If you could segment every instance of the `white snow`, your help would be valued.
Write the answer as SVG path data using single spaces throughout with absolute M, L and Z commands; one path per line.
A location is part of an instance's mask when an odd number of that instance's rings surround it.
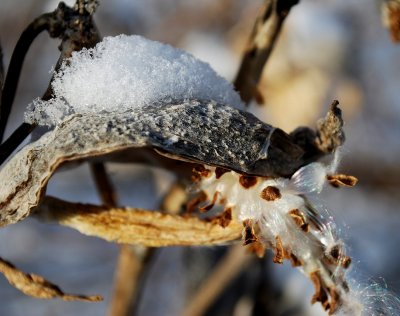
M 173 100 L 198 99 L 215 101 L 239 108 L 244 108 L 239 96 L 234 90 L 233 86 L 220 76 L 206 63 L 179 49 L 138 36 L 120 35 L 116 37 L 107 37 L 94 48 L 73 53 L 72 57 L 66 61 L 55 75 L 52 85 L 54 96 L 50 101 L 43 101 L 38 98 L 30 104 L 25 114 L 25 122 L 51 126 L 59 124 L 66 116 L 74 113 L 101 112 L 124 112 L 135 106 L 143 106 L 147 104 L 169 102 Z

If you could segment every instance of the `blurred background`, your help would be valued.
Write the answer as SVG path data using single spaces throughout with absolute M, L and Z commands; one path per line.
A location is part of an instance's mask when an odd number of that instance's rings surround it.
M 252 104 L 249 109 L 263 120 L 289 132 L 300 125 L 314 126 L 318 118 L 324 116 L 332 99 L 338 99 L 344 114 L 347 139 L 340 171 L 354 175 L 361 181 L 354 189 L 327 189 L 321 199 L 334 217 L 354 263 L 351 273 L 362 288 L 372 280 L 400 294 L 400 251 L 400 206 L 400 45 L 393 44 L 386 29 L 382 27 L 379 0 L 339 0 L 335 1 L 303 0 L 290 13 L 277 44 L 263 74 L 260 86 L 265 105 Z M 39 274 L 61 286 L 67 292 L 104 295 L 105 301 L 98 303 L 65 302 L 58 300 L 43 301 L 24 296 L 0 277 L 0 315 L 105 315 L 112 291 L 113 274 L 118 256 L 118 246 L 98 239 L 84 236 L 70 229 L 28 219 L 0 230 L 0 256 L 9 260 L 25 271 Z M 229 81 L 234 79 L 258 10 L 262 0 L 109 0 L 101 1 L 95 20 L 102 36 L 124 34 L 138 34 L 185 49 L 200 59 L 209 63 L 218 73 Z M 319 305 L 311 306 L 309 302 L 313 292 L 311 282 L 289 264 L 274 265 L 268 254 L 265 259 L 248 262 L 239 275 L 232 277 L 231 285 L 209 308 L 205 315 L 325 315 Z M 185 305 L 225 251 L 224 247 L 208 248 L 172 248 L 158 249 L 149 264 L 145 285 L 137 309 L 137 315 L 179 315 Z M 25 108 L 35 98 L 41 96 L 48 86 L 51 70 L 58 58 L 58 43 L 43 32 L 32 45 L 26 60 L 6 135 L 10 134 L 22 121 Z M 120 204 L 156 209 L 174 178 L 169 172 L 142 166 L 110 164 L 108 168 L 117 189 Z M 2 0 L 0 4 L 0 37 L 6 68 L 16 42 L 23 29 L 39 14 L 56 9 L 58 0 Z M 72 201 L 100 203 L 87 165 L 83 164 L 76 168 L 58 173 L 49 181 L 48 194 Z

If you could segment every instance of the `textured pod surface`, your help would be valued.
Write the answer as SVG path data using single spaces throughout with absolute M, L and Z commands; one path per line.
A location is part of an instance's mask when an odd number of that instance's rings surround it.
M 262 175 L 278 175 L 283 176 L 293 173 L 303 162 L 301 158 L 303 150 L 292 142 L 286 133 L 260 121 L 252 114 L 213 102 L 195 100 L 174 104 L 159 104 L 133 109 L 124 113 L 74 114 L 53 130 L 44 135 L 37 141 L 28 145 L 15 155 L 0 171 L 0 178 L 4 184 L 0 190 L 0 222 L 2 226 L 15 222 L 28 215 L 33 207 L 37 205 L 49 179 L 59 165 L 65 162 L 102 155 L 130 148 L 147 147 L 158 149 L 172 157 L 222 167 L 244 173 Z

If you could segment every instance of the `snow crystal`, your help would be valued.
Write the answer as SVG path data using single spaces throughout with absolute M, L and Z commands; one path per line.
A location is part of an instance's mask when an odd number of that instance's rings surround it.
M 239 96 L 233 89 L 233 86 L 220 76 L 207 64 L 197 59 L 188 53 L 168 45 L 146 39 L 140 36 L 120 35 L 116 37 L 107 37 L 94 48 L 86 49 L 73 53 L 72 57 L 63 63 L 60 69 L 55 75 L 52 85 L 54 97 L 47 102 L 36 98 L 25 113 L 25 122 L 51 126 L 59 124 L 66 116 L 74 113 L 103 112 L 124 112 L 133 107 L 176 100 L 196 99 L 211 100 L 239 108 L 244 108 Z

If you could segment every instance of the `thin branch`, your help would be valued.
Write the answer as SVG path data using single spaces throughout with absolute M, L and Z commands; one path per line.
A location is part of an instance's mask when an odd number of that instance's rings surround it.
M 290 9 L 300 1 L 298 0 L 265 0 L 264 4 L 261 9 L 255 23 L 249 42 L 236 78 L 233 85 L 240 94 L 243 101 L 247 104 L 252 100 L 256 93 L 258 83 L 265 65 L 273 49 L 285 19 L 289 13 Z
M 223 228 L 217 223 L 201 220 L 195 217 L 188 217 L 134 208 L 118 208 L 72 203 L 49 197 L 45 197 L 40 205 L 35 209 L 36 215 L 42 219 L 57 222 L 62 225 L 73 228 L 86 235 L 98 237 L 111 242 L 152 247 L 175 246 L 204 245 L 220 245 L 241 239 L 242 225 L 233 220 L 227 227 Z
M 4 70 L 3 57 L 3 53 L 1 43 L 0 44 L 0 99 L 1 101 L 3 87 L 4 79 Z
M 4 133 L 15 95 L 24 59 L 29 48 L 36 37 L 43 31 L 50 28 L 49 27 L 54 17 L 54 12 L 44 14 L 35 19 L 23 32 L 20 37 L 12 54 L 7 74 L 5 79 L 3 91 L 0 104 L 0 141 L 2 141 Z
M 109 206 L 113 207 L 117 206 L 117 197 L 114 188 L 105 168 L 104 164 L 100 162 L 90 163 L 91 172 L 95 182 L 97 190 L 101 198 L 103 204 Z
M 72 294 L 66 294 L 56 285 L 51 283 L 40 276 L 35 274 L 27 274 L 21 271 L 9 262 L 1 258 L 0 259 L 0 271 L 6 278 L 10 284 L 25 294 L 32 297 L 43 299 L 61 298 L 66 301 L 76 301 L 97 302 L 103 300 L 103 298 L 97 295 L 93 296 L 76 295 Z
M 222 292 L 230 283 L 244 268 L 253 256 L 247 252 L 247 249 L 240 244 L 231 247 L 228 252 L 220 261 L 192 298 L 188 299 L 188 304 L 184 310 L 183 315 L 186 316 L 198 316 L 203 315 L 211 305 L 219 296 Z
M 12 134 L 5 142 L 0 145 L 0 166 L 12 153 L 25 139 L 33 130 L 36 126 L 26 123 L 22 123 Z
M 116 270 L 115 269 L 113 294 L 107 315 L 112 316 L 126 316 L 131 315 L 131 311 L 134 310 L 138 302 L 139 293 L 141 286 L 141 280 L 143 280 L 143 272 L 145 269 L 149 260 L 152 256 L 154 249 L 136 245 L 121 245 Z
M 381 5 L 381 9 L 382 21 L 383 25 L 387 28 L 390 34 L 391 39 L 393 43 L 400 43 L 400 0 L 384 0 Z
M 128 315 L 136 299 L 138 287 L 138 280 L 143 268 L 143 264 L 149 252 L 147 248 L 139 246 L 121 245 L 118 260 L 117 266 L 115 271 L 113 295 L 109 307 L 108 315 L 113 316 L 119 316 Z M 112 207 L 117 207 L 117 197 L 111 180 L 108 175 L 104 164 L 100 162 L 95 162 L 90 164 L 92 173 L 98 192 L 101 197 L 103 204 Z
M 97 1 L 86 1 L 82 7 L 82 5 L 71 8 L 66 6 L 62 1 L 54 12 L 44 14 L 35 19 L 25 30 L 21 35 L 13 52 L 4 85 L 3 93 L 1 97 L 0 108 L 0 140 L 2 141 L 7 123 L 14 99 L 23 63 L 26 54 L 33 41 L 41 31 L 47 30 L 51 38 L 61 38 L 62 42 L 60 46 L 61 54 L 59 59 L 55 68 L 57 70 L 64 59 L 70 57 L 73 51 L 81 50 L 84 47 L 93 47 L 99 40 L 99 35 L 92 19 L 92 15 L 97 5 Z M 0 149 L 1 156 L 0 163 L 4 161 L 19 145 L 30 133 L 35 126 L 25 123 L 23 123 L 6 142 L 8 146 L 2 145 Z M 45 100 L 51 98 L 52 92 L 50 83 L 42 98 Z M 16 132 L 18 137 L 14 136 Z

